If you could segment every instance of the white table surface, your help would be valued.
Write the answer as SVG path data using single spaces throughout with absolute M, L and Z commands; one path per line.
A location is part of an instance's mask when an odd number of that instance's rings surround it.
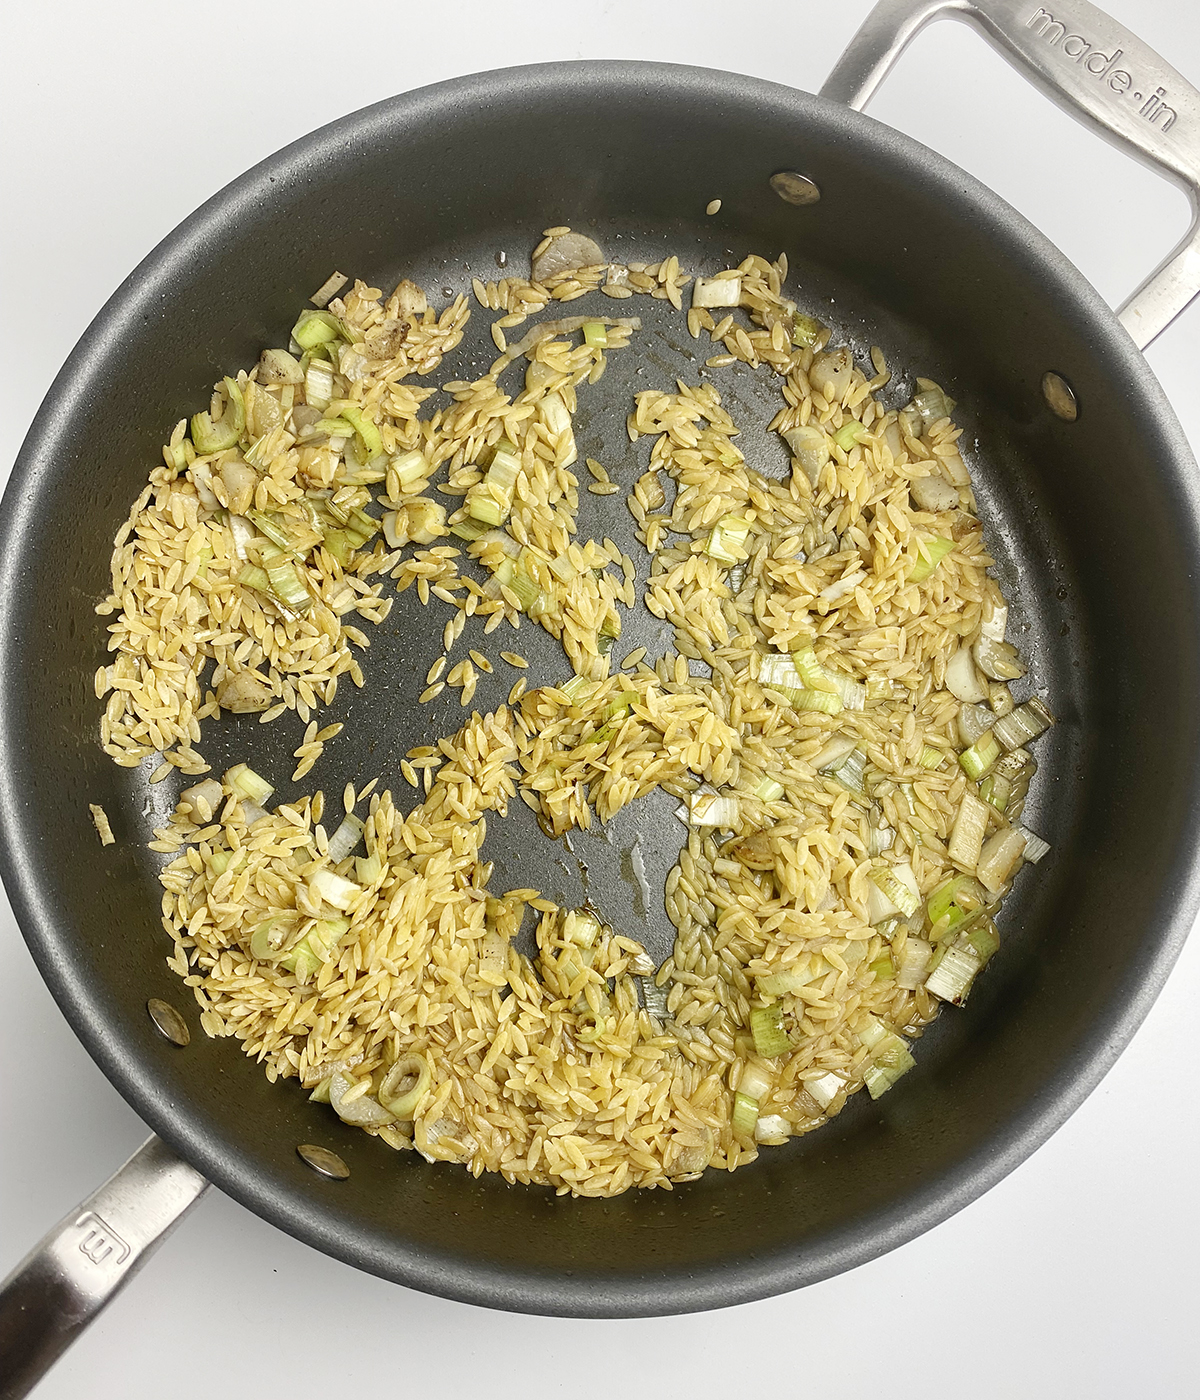
M 1194 938 L 1133 1045 L 1089 1101 L 1030 1161 L 960 1215 L 893 1254 L 808 1290 L 719 1314 L 641 1321 L 584 1322 L 504 1315 L 423 1296 L 361 1274 L 294 1241 L 215 1191 L 43 1383 L 38 1396 L 186 1400 L 217 1395 L 331 1396 L 380 1382 L 388 1393 L 593 1398 L 613 1394 L 611 1357 L 621 1391 L 674 1397 L 772 1388 L 777 1395 L 919 1397 L 1192 1397 L 1200 1393 L 1195 1354 L 1200 1137 L 1195 1068 L 1200 945 Z M 0 107 L 4 332 L 0 339 L 0 472 L 5 474 L 54 374 L 96 311 L 132 267 L 193 208 L 247 167 L 311 128 L 406 87 L 513 62 L 636 56 L 729 68 L 814 91 L 869 6 L 868 0 L 754 0 L 728 9 L 712 0 L 596 0 L 591 4 L 371 4 L 104 3 L 47 0 L 7 11 Z M 909 53 L 870 110 L 978 174 L 1044 230 L 1115 304 L 1187 225 L 1183 195 L 1076 126 L 1020 80 L 968 30 L 941 24 Z M 0 1273 L 140 1143 L 147 1131 L 86 1056 L 45 991 L 5 903 L 0 910 L 0 966 L 8 1012 L 0 1026 Z M 1200 10 L 1189 0 L 1109 0 L 1108 9 L 1200 82 Z M 1163 336 L 1148 354 L 1193 443 L 1200 447 L 1200 306 Z M 307 84 L 302 76 L 329 48 L 339 81 Z M 362 52 L 355 54 L 349 15 L 361 11 Z

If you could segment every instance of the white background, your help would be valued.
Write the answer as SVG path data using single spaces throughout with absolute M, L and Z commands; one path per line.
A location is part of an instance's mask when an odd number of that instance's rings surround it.
M 405 1394 L 607 1397 L 618 1391 L 676 1396 L 758 1389 L 839 1400 L 882 1392 L 891 1397 L 1188 1397 L 1198 1394 L 1195 1354 L 1200 1137 L 1195 1068 L 1200 946 L 1194 939 L 1143 1029 L 1104 1084 L 1049 1144 L 982 1200 L 903 1250 L 810 1290 L 716 1315 L 603 1323 L 507 1316 L 406 1292 L 318 1255 L 214 1192 L 43 1384 L 39 1397 L 335 1396 L 369 1384 Z M 0 473 L 5 474 L 55 372 L 99 307 L 144 254 L 211 193 L 284 143 L 354 108 L 428 81 L 517 62 L 590 57 L 637 57 L 725 67 L 815 91 L 869 6 L 868 0 L 598 1 L 559 8 L 540 0 L 455 4 L 181 4 L 47 0 L 8 11 L 0 121 L 4 308 L 0 315 Z M 997 189 L 1056 241 L 1113 304 L 1126 294 L 1187 225 L 1184 197 L 1059 114 L 964 28 L 941 24 L 918 41 L 871 111 L 947 155 Z M 0 908 L 0 977 L 7 1011 L 0 1028 L 0 1274 L 142 1141 L 146 1131 L 80 1048 L 45 990 L 5 905 Z M 1190 77 L 1200 81 L 1200 10 L 1189 0 L 1109 0 L 1107 8 Z M 1149 357 L 1195 446 L 1200 447 L 1200 305 L 1153 346 Z

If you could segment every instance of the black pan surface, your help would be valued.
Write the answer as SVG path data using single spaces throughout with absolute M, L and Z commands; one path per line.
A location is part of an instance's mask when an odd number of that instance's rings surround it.
M 518 1310 L 593 1316 L 676 1312 L 739 1302 L 812 1282 L 891 1248 L 943 1219 L 1014 1168 L 1080 1103 L 1136 1029 L 1178 952 L 1194 911 L 1198 731 L 1198 490 L 1185 438 L 1143 359 L 1093 290 L 1037 232 L 981 185 L 908 138 L 835 104 L 747 78 L 659 64 L 588 63 L 508 70 L 446 83 L 364 110 L 288 148 L 213 198 L 143 263 L 104 309 L 56 381 L 14 471 L 0 519 L 0 864 L 20 922 L 50 987 L 93 1056 L 145 1120 L 227 1192 L 298 1237 L 369 1271 L 446 1296 Z M 877 1105 L 859 1096 L 834 1123 L 737 1173 L 609 1201 L 578 1201 L 398 1155 L 347 1127 L 292 1085 L 271 1086 L 231 1041 L 208 1041 L 185 990 L 168 969 L 149 830 L 166 818 L 178 787 L 115 767 L 99 750 L 92 676 L 104 659 L 104 622 L 92 609 L 106 590 L 110 543 L 173 423 L 205 401 L 214 378 L 285 339 L 298 307 L 334 266 L 386 289 L 403 275 L 422 282 L 434 302 L 497 274 L 497 253 L 519 270 L 542 228 L 562 221 L 591 234 L 619 261 L 677 255 L 690 271 L 711 272 L 752 251 L 789 254 L 790 294 L 864 353 L 879 344 L 894 370 L 890 401 L 907 402 L 916 374 L 937 378 L 958 401 L 966 451 L 1020 643 L 1061 722 L 1043 744 L 1029 823 L 1055 843 L 1053 857 L 1023 875 L 1003 917 L 1004 947 L 963 1013 L 947 1012 L 921 1042 L 917 1069 Z M 523 805 L 488 826 L 497 887 L 534 884 L 565 903 L 589 893 L 610 919 L 665 955 L 672 937 L 659 892 L 682 839 L 671 799 L 656 794 L 567 849 L 542 837 Z M 336 793 L 377 776 L 406 802 L 399 757 L 462 723 L 452 692 L 416 705 L 450 608 L 405 594 L 373 637 L 362 692 L 344 684 L 325 718 L 347 722 L 302 787 Z M 774 412 L 774 387 L 743 366 L 701 371 L 705 353 L 662 302 L 624 303 L 648 328 L 581 400 L 579 447 L 628 482 L 647 448 L 628 445 L 623 425 L 632 392 L 704 373 L 718 384 L 762 471 L 783 471 L 784 457 L 754 431 Z M 247 759 L 288 797 L 301 723 L 292 714 L 265 728 L 246 716 L 207 725 L 201 747 L 216 770 Z M 482 647 L 513 646 L 531 659 L 530 684 L 566 674 L 556 642 L 531 625 Z M 579 527 L 639 553 L 621 499 L 584 496 Z M 495 357 L 482 315 L 435 379 L 471 378 Z M 180 1052 L 158 1037 L 144 1010 L 147 996 L 170 999 L 192 1023 L 192 1045 Z M 351 1164 L 347 1183 L 321 1181 L 295 1157 L 298 1142 L 327 1143 Z M 1067 376 L 1083 409 L 1074 425 L 1049 414 L 1038 386 L 1048 368 Z M 781 202 L 767 182 L 776 170 L 801 170 L 819 183 L 821 202 L 801 208 Z M 619 648 L 663 649 L 663 630 L 645 610 L 629 618 Z M 109 811 L 119 844 L 102 850 L 90 825 L 89 801 Z M 640 834 L 653 898 L 645 901 L 627 852 Z M 513 676 L 480 683 L 476 706 L 501 704 Z M 44 543 L 71 540 L 71 568 Z M 702 212 L 719 189 L 721 213 Z

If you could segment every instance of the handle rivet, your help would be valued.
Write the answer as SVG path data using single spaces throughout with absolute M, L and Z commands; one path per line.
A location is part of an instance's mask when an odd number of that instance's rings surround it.
M 1041 385 L 1044 398 L 1051 411 L 1063 421 L 1074 422 L 1078 416 L 1078 406 L 1075 394 L 1065 379 L 1056 373 L 1048 371 L 1042 378 Z
M 306 1164 L 319 1174 L 334 1180 L 343 1180 L 349 1177 L 350 1169 L 341 1157 L 333 1151 L 318 1145 L 302 1144 L 296 1147 L 297 1153 Z
M 164 1037 L 177 1046 L 186 1047 L 190 1042 L 190 1031 L 181 1013 L 168 1002 L 155 998 L 150 998 L 146 1004 L 148 1012 L 155 1026 Z
M 794 171 L 782 171 L 772 175 L 769 183 L 777 195 L 785 202 L 799 206 L 814 204 L 820 200 L 821 192 L 816 183 L 808 177 Z

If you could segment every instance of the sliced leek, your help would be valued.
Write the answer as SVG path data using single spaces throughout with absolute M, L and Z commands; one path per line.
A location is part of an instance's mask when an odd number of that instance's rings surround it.
M 1004 889 L 1021 862 L 1026 842 L 1023 832 L 1018 827 L 1007 827 L 998 832 L 984 843 L 977 863 L 976 876 L 985 889 L 994 894 Z
M 984 731 L 976 741 L 959 755 L 959 763 L 970 779 L 978 780 L 991 770 L 1000 758 L 1002 753 L 1001 744 L 997 741 L 993 728 Z
M 302 312 L 291 333 L 293 340 L 304 350 L 309 351 L 320 345 L 334 341 L 344 334 L 343 324 L 335 316 L 324 310 Z
M 927 540 L 919 540 L 917 545 L 918 557 L 909 570 L 908 578 L 910 582 L 920 582 L 928 578 L 954 547 L 954 539 L 936 536 Z
M 845 1088 L 845 1080 L 835 1073 L 828 1072 L 813 1079 L 805 1081 L 803 1087 L 819 1106 L 823 1110 L 827 1109 L 834 1100 Z
M 262 806 L 267 802 L 274 792 L 274 787 L 243 762 L 230 768 L 224 775 L 224 785 L 232 790 L 240 797 Z
M 740 821 L 740 810 L 739 799 L 735 796 L 727 796 L 706 792 L 691 793 L 689 804 L 689 821 L 691 825 L 701 827 L 711 827 L 735 831 Z
M 735 1096 L 731 1124 L 735 1136 L 753 1141 L 758 1115 L 758 1101 L 739 1091 Z
M 370 461 L 383 454 L 383 443 L 378 427 L 364 412 L 361 408 L 346 405 L 341 412 L 341 418 L 352 427 L 362 447 L 366 460 Z
M 793 322 L 791 338 L 794 345 L 814 349 L 826 332 L 826 327 L 819 321 L 814 318 L 796 311 L 793 315 Z
M 754 1008 L 750 1014 L 750 1025 L 757 1053 L 765 1058 L 774 1058 L 787 1052 L 792 1047 L 789 1037 L 782 1025 L 782 1008 L 777 1003 L 771 1006 Z
M 943 956 L 925 982 L 925 990 L 940 999 L 961 1006 L 966 1001 L 975 978 L 983 966 L 985 961 L 969 943 L 964 941 L 947 948 Z
M 973 872 L 978 860 L 988 822 L 988 805 L 969 792 L 963 795 L 953 826 L 947 849 L 951 861 L 961 869 Z
M 911 865 L 906 862 L 881 866 L 870 872 L 870 880 L 894 907 L 894 911 L 898 911 L 906 917 L 914 915 L 921 906 L 921 897 Z
M 378 1096 L 380 1103 L 397 1119 L 405 1122 L 414 1118 L 421 1102 L 429 1091 L 432 1081 L 432 1074 L 428 1057 L 417 1053 L 409 1053 L 397 1060 L 388 1071 L 379 1086 Z
M 328 854 L 330 861 L 336 864 L 350 854 L 361 839 L 364 829 L 364 821 L 351 813 L 346 815 L 342 822 L 329 839 Z
M 818 660 L 812 647 L 794 651 L 791 656 L 794 667 L 801 679 L 801 683 L 805 688 L 837 694 L 838 688 L 834 680 Z
M 833 440 L 844 452 L 848 452 L 852 446 L 858 443 L 869 435 L 869 431 L 862 422 L 851 419 L 844 424 L 833 434 Z
M 361 888 L 355 883 L 346 879 L 327 869 L 316 871 L 310 880 L 310 888 L 319 898 L 336 908 L 345 911 L 352 905 L 362 892 Z
M 744 561 L 747 557 L 745 546 L 752 523 L 739 515 L 730 514 L 723 517 L 712 527 L 706 547 L 707 554 L 722 563 L 733 564 Z
M 494 450 L 492 460 L 485 477 L 469 489 L 466 500 L 467 511 L 473 519 L 494 527 L 500 526 L 509 515 L 515 488 L 521 469 L 521 460 L 516 448 L 508 439 L 501 439 Z
M 191 430 L 192 440 L 197 452 L 203 456 L 227 450 L 237 444 L 246 425 L 245 403 L 243 394 L 236 379 L 226 376 L 223 381 L 225 404 L 221 417 L 214 422 L 210 412 L 206 411 L 195 414 L 191 420 Z
M 1035 696 L 1003 718 L 998 720 L 992 730 L 1001 745 L 1007 750 L 1016 750 L 1039 736 L 1054 724 L 1053 717 L 1042 701 Z

